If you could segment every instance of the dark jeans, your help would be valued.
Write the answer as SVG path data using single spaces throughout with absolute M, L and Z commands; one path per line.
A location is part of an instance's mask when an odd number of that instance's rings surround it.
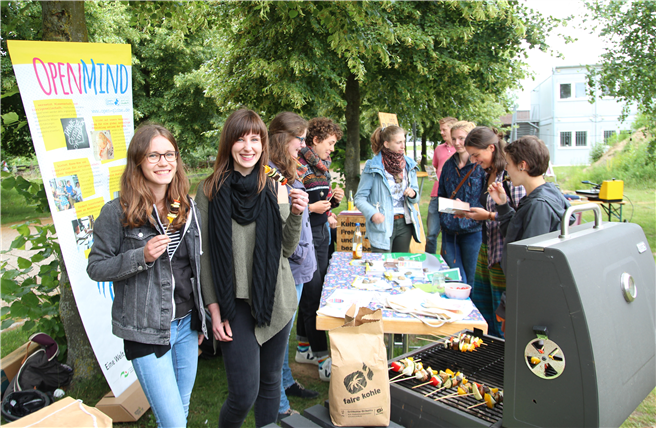
M 480 231 L 470 233 L 458 234 L 452 234 L 443 230 L 442 233 L 442 255 L 450 268 L 459 268 L 462 278 L 462 282 L 466 283 L 473 287 L 478 255 L 482 241 L 482 232 Z
M 394 220 L 394 228 L 390 240 L 390 250 L 385 250 L 373 247 L 370 248 L 373 253 L 384 253 L 397 252 L 408 253 L 413 234 L 413 224 L 406 224 L 405 219 L 402 218 Z
M 325 224 L 312 226 L 313 240 L 317 261 L 317 268 L 311 280 L 304 285 L 298 311 L 297 334 L 302 337 L 307 337 L 309 341 L 313 353 L 318 356 L 323 356 L 328 354 L 328 346 L 325 332 L 316 330 L 316 312 L 319 308 L 324 278 L 327 270 L 328 262 L 329 232 Z
M 260 346 L 255 337 L 254 330 L 256 323 L 251 313 L 250 307 L 246 301 L 237 298 L 235 319 L 230 323 L 233 335 L 233 342 L 220 342 L 228 385 L 228 396 L 221 409 L 219 419 L 219 428 L 240 427 L 243 423 L 251 407 L 255 405 L 254 413 L 256 426 L 261 427 L 271 423 L 276 423 L 280 398 L 280 392 L 281 372 L 285 349 L 292 323 L 291 322 L 268 341 Z

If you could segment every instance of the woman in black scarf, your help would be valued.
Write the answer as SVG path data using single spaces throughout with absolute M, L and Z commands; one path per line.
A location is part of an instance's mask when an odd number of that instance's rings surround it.
M 296 289 L 288 260 L 299 242 L 302 214 L 307 204 L 307 194 L 297 189 L 289 189 L 265 175 L 264 167 L 268 162 L 268 136 L 266 126 L 254 111 L 243 109 L 235 112 L 228 118 L 222 131 L 213 173 L 198 186 L 197 200 L 201 215 L 201 228 L 203 239 L 203 254 L 201 258 L 201 283 L 204 298 L 212 317 L 213 337 L 220 342 L 228 383 L 229 394 L 221 409 L 219 420 L 219 427 L 241 426 L 250 408 L 255 405 L 256 426 L 262 426 L 276 422 L 280 397 L 280 374 L 292 317 L 296 308 Z

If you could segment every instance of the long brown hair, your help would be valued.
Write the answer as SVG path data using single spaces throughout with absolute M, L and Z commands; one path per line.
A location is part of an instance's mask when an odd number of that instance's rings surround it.
M 262 144 L 262 150 L 260 159 L 254 167 L 258 174 L 258 192 L 264 190 L 267 177 L 262 167 L 267 164 L 269 159 L 268 146 L 268 136 L 266 126 L 258 114 L 251 110 L 247 109 L 239 109 L 231 114 L 226 121 L 220 136 L 218 152 L 214 166 L 214 170 L 205 181 L 204 190 L 206 196 L 211 200 L 230 174 L 234 172 L 234 162 L 231 151 L 233 145 L 243 136 L 250 133 L 259 134 Z
M 143 226 L 147 221 L 154 226 L 158 224 L 153 215 L 153 206 L 156 202 L 155 197 L 148 186 L 141 167 L 150 151 L 151 141 L 158 136 L 166 138 L 173 146 L 175 151 L 180 152 L 177 143 L 173 135 L 163 126 L 155 124 L 145 124 L 138 127 L 130 143 L 127 153 L 127 164 L 120 181 L 120 201 L 124 214 L 123 225 L 131 228 Z M 185 173 L 183 162 L 178 154 L 176 172 L 166 191 L 165 202 L 166 212 L 160 212 L 161 219 L 165 219 L 169 211 L 170 204 L 175 200 L 181 201 L 177 217 L 173 220 L 170 227 L 174 230 L 178 230 L 185 224 L 190 207 L 187 197 L 190 185 Z
M 465 140 L 465 147 L 473 147 L 482 150 L 486 150 L 489 145 L 493 145 L 495 148 L 493 155 L 492 164 L 487 172 L 489 173 L 493 172 L 497 174 L 505 169 L 507 163 L 503 152 L 506 145 L 503 134 L 495 128 L 491 128 L 484 126 L 478 126 L 469 132 Z
M 277 115 L 269 125 L 270 160 L 278 169 L 283 176 L 288 180 L 290 184 L 297 180 L 297 171 L 296 162 L 290 155 L 288 151 L 288 146 L 291 141 L 307 129 L 307 121 L 297 114 L 292 112 L 282 112 Z
M 381 151 L 384 146 L 385 141 L 391 142 L 393 136 L 399 133 L 405 134 L 404 129 L 398 126 L 394 125 L 390 125 L 383 128 L 379 127 L 375 130 L 371 137 L 371 147 L 375 156 Z

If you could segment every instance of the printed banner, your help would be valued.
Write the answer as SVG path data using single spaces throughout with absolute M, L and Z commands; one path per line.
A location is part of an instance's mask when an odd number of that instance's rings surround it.
M 8 46 L 39 164 L 57 234 L 79 312 L 93 350 L 114 395 L 118 396 L 137 379 L 131 363 L 125 359 L 122 340 L 111 333 L 111 307 L 114 295 L 112 283 L 97 283 L 86 275 L 87 260 L 93 241 L 93 227 L 103 205 L 118 195 L 120 177 L 125 167 L 127 146 L 134 132 L 132 99 L 131 45 L 52 42 L 10 41 Z

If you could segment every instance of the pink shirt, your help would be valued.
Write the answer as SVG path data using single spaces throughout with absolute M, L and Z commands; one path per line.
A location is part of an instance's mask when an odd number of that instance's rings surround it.
M 435 149 L 432 161 L 434 167 L 436 171 L 437 181 L 435 182 L 431 192 L 431 197 L 438 197 L 439 178 L 441 174 L 443 167 L 445 163 L 456 151 L 454 147 L 445 143 L 443 143 L 435 148 Z

